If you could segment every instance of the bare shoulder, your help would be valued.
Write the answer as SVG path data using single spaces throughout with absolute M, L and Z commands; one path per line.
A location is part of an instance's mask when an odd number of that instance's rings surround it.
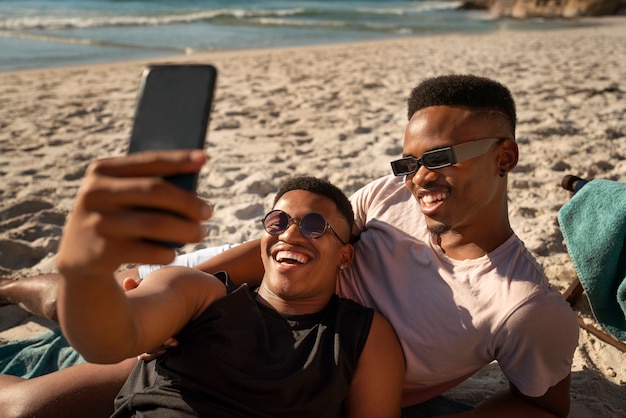
M 346 404 L 346 417 L 382 417 L 387 418 L 400 416 L 402 392 L 405 372 L 405 362 L 401 347 L 396 335 L 390 324 L 382 315 L 375 313 L 368 338 L 357 367 Z M 380 382 L 385 382 L 385 385 L 380 385 Z

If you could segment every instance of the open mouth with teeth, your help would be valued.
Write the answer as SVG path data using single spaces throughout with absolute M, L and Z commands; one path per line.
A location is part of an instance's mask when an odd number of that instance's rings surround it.
M 305 264 L 310 258 L 301 253 L 283 250 L 282 250 L 275 253 L 274 256 L 275 261 L 282 264 Z
M 421 199 L 422 203 L 426 206 L 430 206 L 439 202 L 443 201 L 449 195 L 446 193 L 437 193 L 435 194 L 428 194 L 421 197 Z

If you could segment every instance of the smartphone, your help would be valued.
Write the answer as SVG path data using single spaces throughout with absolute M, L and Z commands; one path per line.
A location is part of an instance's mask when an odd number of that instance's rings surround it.
M 207 133 L 216 82 L 217 72 L 214 66 L 197 64 L 187 65 L 164 64 L 147 66 L 142 73 L 139 93 L 136 104 L 135 114 L 128 152 L 133 153 L 152 150 L 203 149 Z M 163 177 L 182 188 L 195 192 L 198 180 L 198 173 L 190 173 Z M 181 247 L 180 243 L 158 242 L 169 247 Z
M 208 65 L 171 65 L 151 65 L 144 68 L 141 78 L 140 89 L 136 105 L 135 115 L 128 152 L 132 153 L 152 150 L 203 149 L 207 132 L 214 93 L 217 73 L 215 67 Z M 198 173 L 164 177 L 169 181 L 189 191 L 195 191 L 197 186 Z

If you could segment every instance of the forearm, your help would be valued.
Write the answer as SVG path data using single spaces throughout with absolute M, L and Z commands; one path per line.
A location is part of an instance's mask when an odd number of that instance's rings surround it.
M 264 271 L 260 251 L 260 240 L 258 239 L 243 243 L 231 249 L 218 254 L 195 267 L 196 268 L 210 274 L 220 271 L 224 271 L 228 273 L 230 280 L 237 285 L 247 283 L 252 286 L 260 284 Z
M 503 417 L 512 418 L 525 418 L 529 417 L 538 418 L 554 418 L 559 416 L 537 406 L 517 396 L 507 389 L 496 393 L 480 404 L 473 410 L 467 412 L 456 414 L 444 415 L 441 417 L 456 417 L 499 418 Z
M 100 417 L 109 417 L 113 412 L 113 400 L 138 360 L 129 359 L 115 365 L 98 365 L 87 363 L 70 367 L 48 374 L 26 380 L 15 376 L 0 375 L 0 411 L 9 416 L 29 417 L 33 418 L 42 417 L 48 418 L 83 417 L 95 418 Z

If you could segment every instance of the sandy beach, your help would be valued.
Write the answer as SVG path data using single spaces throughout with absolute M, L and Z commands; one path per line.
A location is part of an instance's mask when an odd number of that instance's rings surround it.
M 542 265 L 552 284 L 563 292 L 576 276 L 557 222 L 557 210 L 571 197 L 559 184 L 564 174 L 626 182 L 626 16 L 590 20 L 585 28 L 529 32 L 507 31 L 484 35 L 451 35 L 339 45 L 223 52 L 148 61 L 152 63 L 189 61 L 215 64 L 220 73 L 207 147 L 211 160 L 201 174 L 199 194 L 217 206 L 204 244 L 184 246 L 183 251 L 255 238 L 261 231 L 258 219 L 270 206 L 274 191 L 286 176 L 307 174 L 326 177 L 349 194 L 374 179 L 390 172 L 389 162 L 401 154 L 406 115 L 406 99 L 411 89 L 426 77 L 450 73 L 471 73 L 497 79 L 510 88 L 516 100 L 518 113 L 517 139 L 520 149 L 520 164 L 509 176 L 509 210 L 513 228 Z M 145 60 L 85 66 L 0 73 L 0 275 L 15 278 L 54 271 L 54 256 L 64 222 L 87 164 L 92 160 L 126 153 L 141 69 Z M 572 373 L 572 417 L 626 417 L 626 354 L 582 329 Z M 0 307 L 0 341 L 38 334 L 50 325 L 10 305 Z M 475 404 L 507 383 L 495 363 L 449 394 L 456 399 Z M 574 306 L 587 323 L 595 323 L 584 295 Z

